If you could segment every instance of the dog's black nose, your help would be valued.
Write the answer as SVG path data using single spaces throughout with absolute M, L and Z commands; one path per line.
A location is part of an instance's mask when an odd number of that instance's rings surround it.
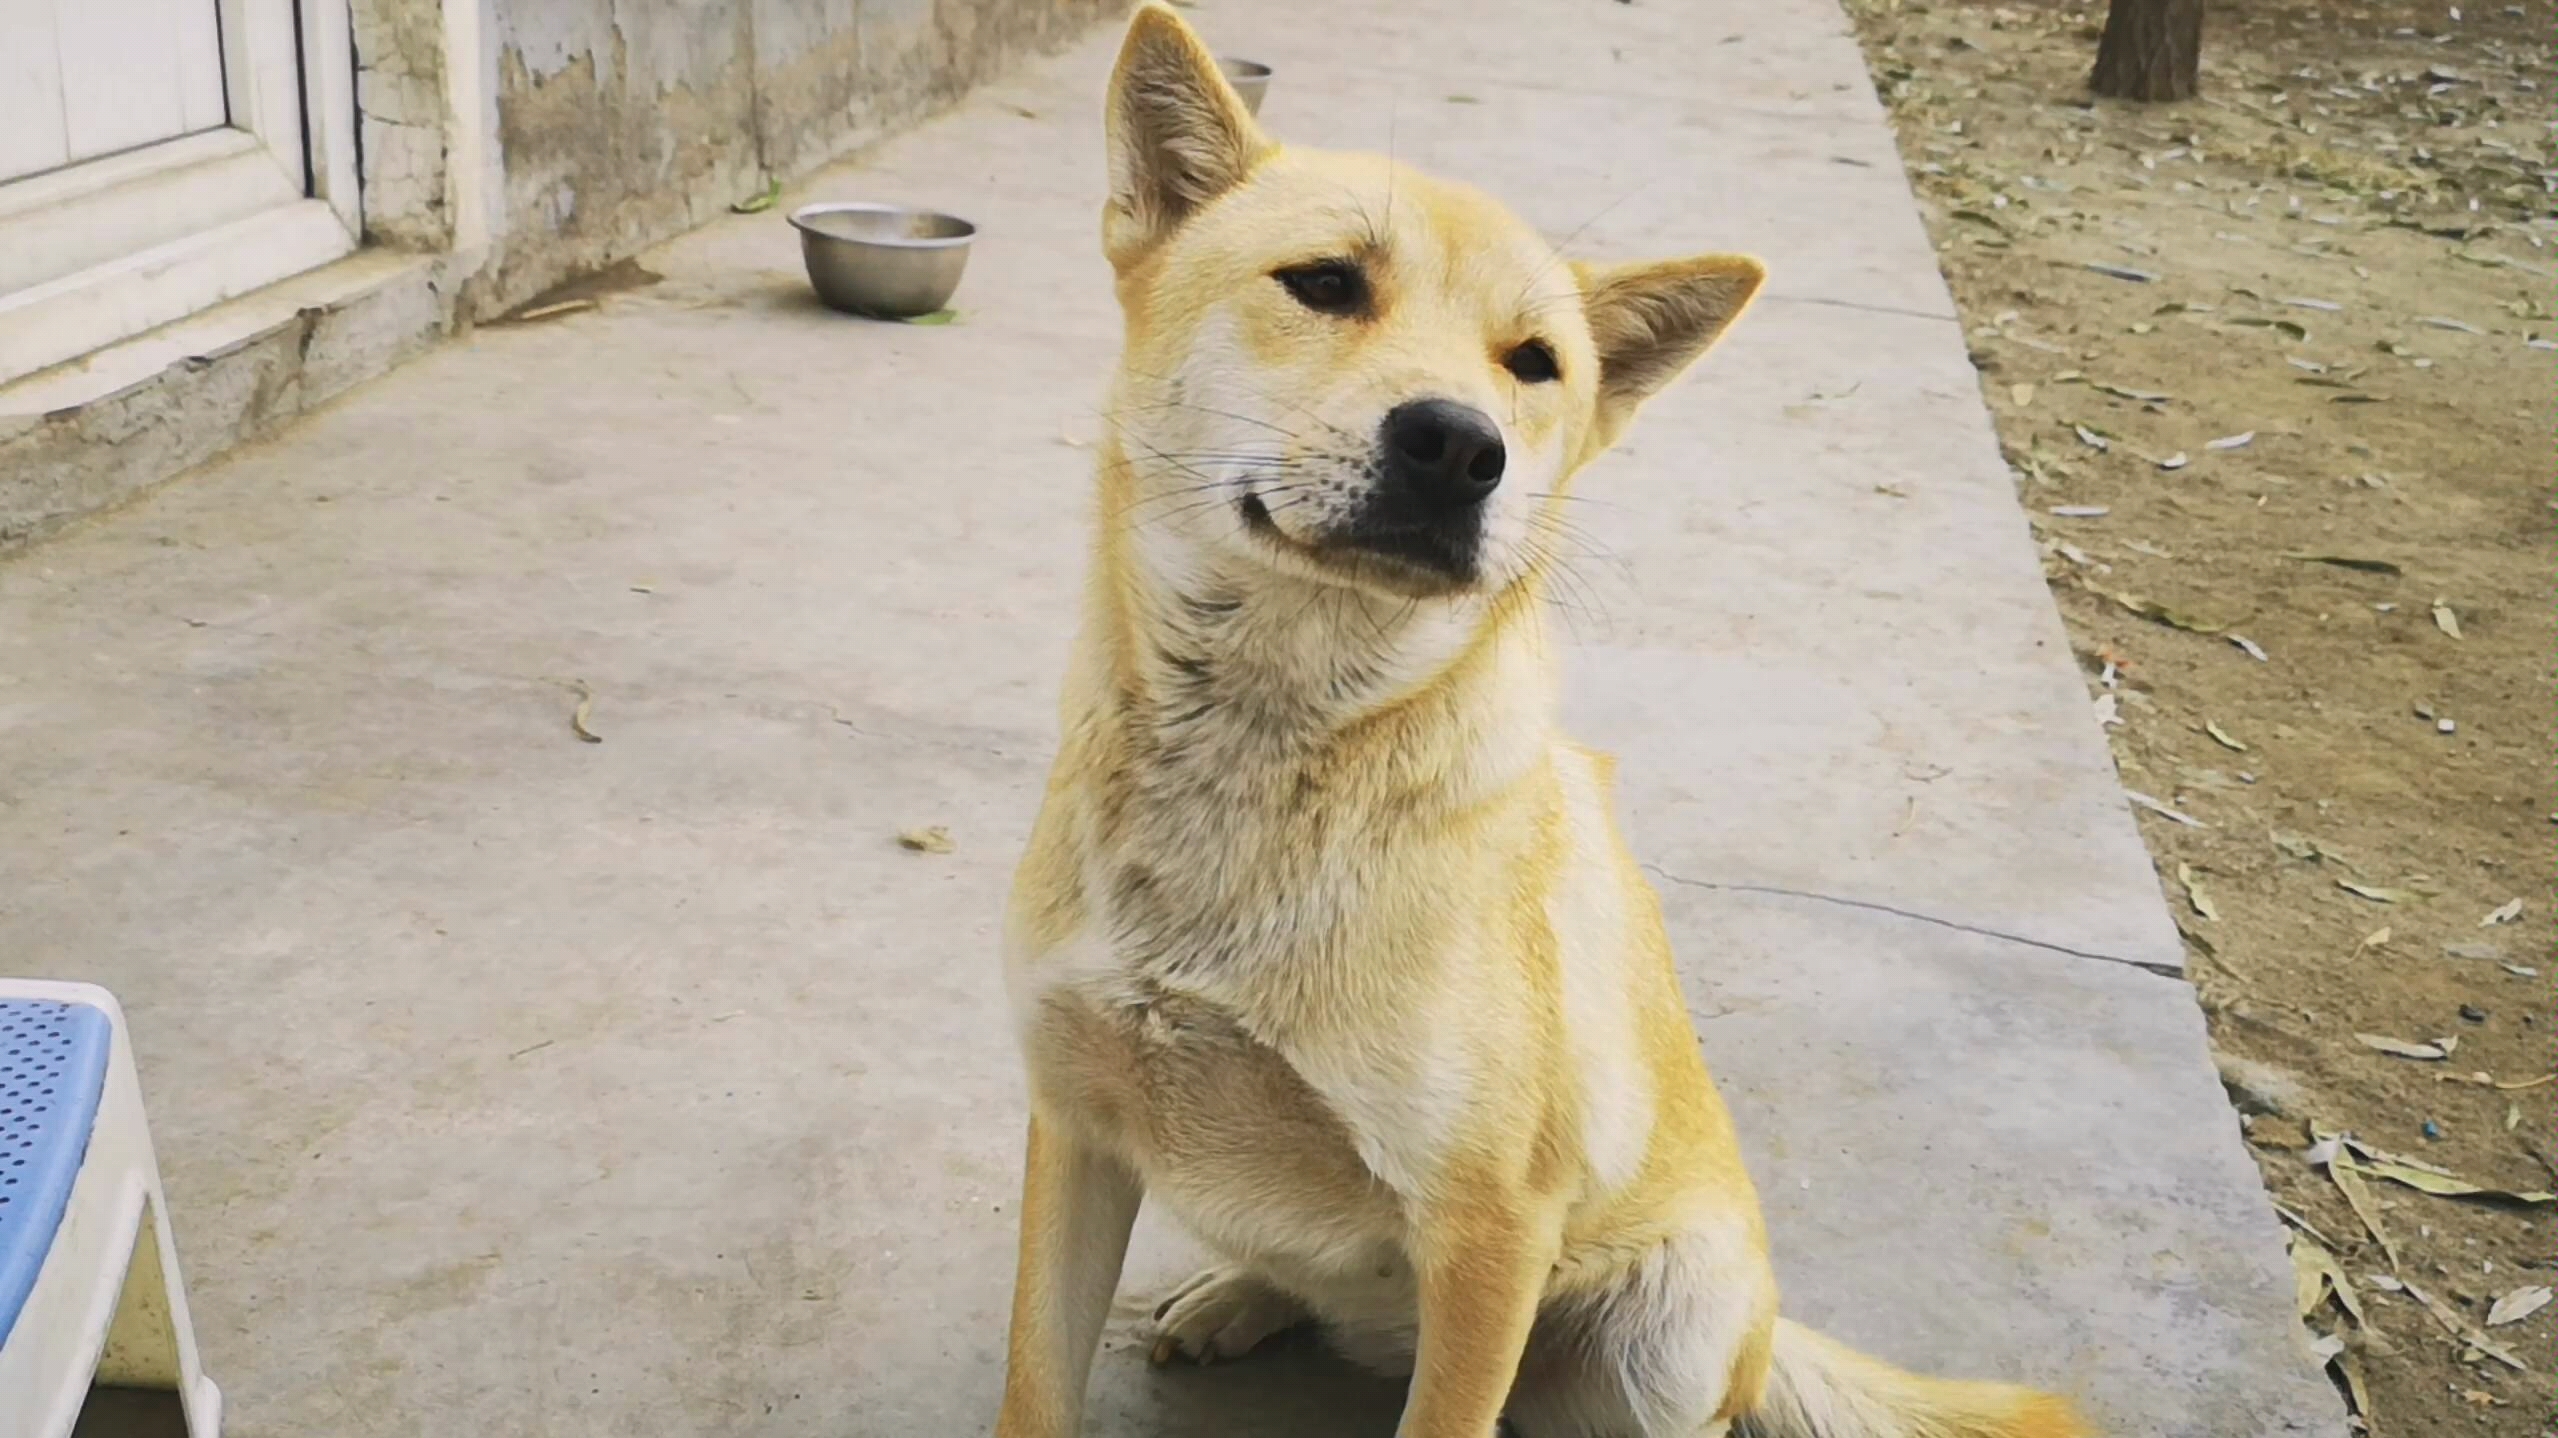
M 1506 464 L 1506 448 L 1496 424 L 1483 412 L 1447 399 L 1410 400 L 1390 411 L 1382 422 L 1387 481 L 1432 510 L 1461 511 L 1481 503 L 1498 486 Z

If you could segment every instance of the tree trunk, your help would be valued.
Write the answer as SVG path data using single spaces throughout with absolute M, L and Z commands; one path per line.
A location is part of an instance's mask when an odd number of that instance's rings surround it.
M 2147 102 L 2189 99 L 2196 94 L 2205 0 L 2111 0 L 2090 84 L 2096 95 Z

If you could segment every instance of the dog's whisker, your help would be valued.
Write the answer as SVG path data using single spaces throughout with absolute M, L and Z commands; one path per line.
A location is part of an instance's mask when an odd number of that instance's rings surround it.
M 1121 413 L 1145 413 L 1179 409 L 1202 413 L 1269 430 L 1291 441 L 1301 439 L 1299 432 L 1269 420 L 1183 399 L 1165 399 L 1147 404 L 1127 406 Z
M 1251 496 L 1291 494 L 1296 487 L 1284 485 L 1256 488 L 1252 479 L 1247 477 L 1236 481 L 1212 486 L 1196 486 L 1167 495 L 1153 496 L 1122 507 L 1118 515 L 1123 518 L 1133 518 L 1150 503 L 1159 506 L 1143 515 L 1146 520 L 1164 522 L 1240 501 Z M 1158 504 L 1159 500 L 1190 500 L 1187 504 Z M 1213 493 L 1200 497 L 1201 489 L 1214 489 Z
M 1390 234 L 1393 220 L 1396 168 L 1396 141 L 1399 117 L 1399 95 L 1389 92 L 1389 118 L 1387 152 L 1387 182 L 1384 203 L 1386 229 Z M 1384 242 L 1380 239 L 1377 244 L 1382 248 Z
M 1340 439 L 1353 443 L 1365 443 L 1365 438 L 1315 413 L 1302 402 L 1236 376 L 1222 376 L 1220 382 L 1233 385 L 1247 392 L 1251 397 L 1291 410 Z M 1182 377 L 1168 374 L 1128 371 L 1131 375 L 1161 384 L 1178 383 Z M 1164 402 L 1183 404 L 1191 403 L 1185 400 Z
M 1524 492 L 1526 497 L 1538 500 L 1591 505 L 1626 511 L 1630 506 L 1598 496 L 1562 491 L 1538 490 Z
M 1514 305 L 1526 305 L 1532 292 L 1556 263 L 1564 261 L 1569 245 L 1615 210 L 1650 186 L 1648 181 L 1626 192 L 1583 221 L 1559 241 L 1553 243 L 1546 259 L 1528 278 L 1513 301 Z
M 1612 619 L 1594 584 L 1574 565 L 1573 556 L 1560 552 L 1547 536 L 1538 536 L 1529 543 L 1542 592 L 1540 597 L 1562 615 L 1576 642 L 1587 639 L 1579 622 L 1586 617 L 1599 627 L 1602 638 L 1612 627 Z
M 1579 531 L 1554 529 L 1545 536 L 1550 551 L 1559 557 L 1615 563 L 1620 562 L 1620 556 L 1603 543 Z

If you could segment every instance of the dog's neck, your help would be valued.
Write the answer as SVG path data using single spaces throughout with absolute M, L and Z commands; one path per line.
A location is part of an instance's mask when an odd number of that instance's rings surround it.
M 1290 577 L 1238 555 L 1211 560 L 1137 524 L 1105 518 L 1063 711 L 1083 847 L 1075 865 L 1087 905 L 1124 959 L 1153 983 L 1208 996 L 1278 1033 L 1328 984 L 1375 984 L 1374 972 L 1340 967 L 1342 926 L 1368 901 L 1367 881 L 1429 846 L 1470 844 L 1471 826 L 1455 821 L 1531 784 L 1554 750 L 1554 691 L 1541 616 L 1531 590 L 1498 597 L 1401 600 Z M 1105 484 L 1103 515 L 1125 515 L 1125 507 Z M 1277 991 L 1258 988 L 1276 971 L 1290 975 Z
M 1288 575 L 1237 558 L 1210 559 L 1174 552 L 1131 526 L 1106 529 L 1087 615 L 1088 701 L 1109 725 L 1148 750 L 1157 764 L 1241 776 L 1338 760 L 1346 746 L 1389 744 L 1412 761 L 1398 767 L 1422 784 L 1441 784 L 1448 802 L 1467 803 L 1469 790 L 1506 781 L 1540 752 L 1552 725 L 1553 692 L 1541 609 L 1532 583 L 1498 594 L 1405 599 Z

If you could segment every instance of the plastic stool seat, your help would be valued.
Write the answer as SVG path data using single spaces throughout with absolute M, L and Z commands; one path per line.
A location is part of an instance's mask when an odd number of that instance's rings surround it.
M 202 1370 L 126 1020 L 112 993 L 89 984 L 0 977 L 0 1438 L 74 1438 L 93 1392 L 105 1389 L 157 1389 L 177 1395 L 187 1438 L 219 1438 L 221 1390 Z
M 0 1001 L 0 1344 L 5 1342 L 25 1304 L 61 1226 L 95 1123 L 113 1044 L 113 1026 L 106 1012 L 84 1004 L 16 999 Z

